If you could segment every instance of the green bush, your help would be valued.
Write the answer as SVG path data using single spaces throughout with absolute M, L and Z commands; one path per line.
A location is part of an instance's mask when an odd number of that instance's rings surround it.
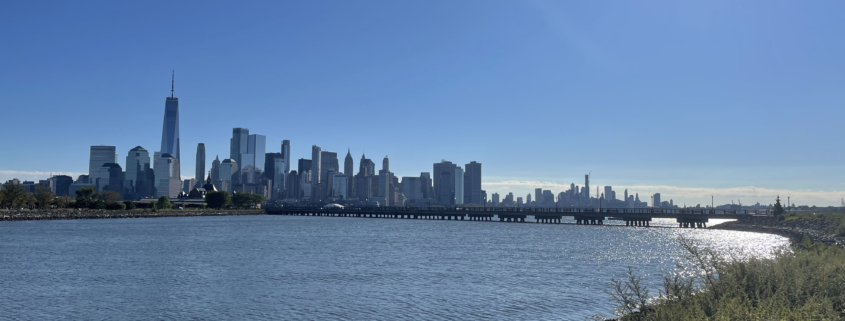
M 125 209 L 130 210 L 137 208 L 135 202 L 131 201 L 124 201 L 125 207 Z
M 165 196 L 161 196 L 158 200 L 155 205 L 156 210 L 162 210 L 171 209 L 173 206 L 172 202 Z
M 776 252 L 772 258 L 753 258 L 742 260 L 704 248 L 688 239 L 680 238 L 681 245 L 687 252 L 688 265 L 672 276 L 664 276 L 663 286 L 658 297 L 649 297 L 648 292 L 643 290 L 638 278 L 630 272 L 627 281 L 613 280 L 611 295 L 619 305 L 617 313 L 622 320 L 845 320 L 845 251 L 837 247 L 811 242 L 808 237 L 791 251 L 785 249 Z

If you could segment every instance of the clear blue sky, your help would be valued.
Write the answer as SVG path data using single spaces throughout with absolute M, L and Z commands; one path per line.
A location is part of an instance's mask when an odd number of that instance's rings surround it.
M 845 25 L 843 1 L 675 1 L 624 2 L 590 1 L 486 1 L 402 1 L 170 2 L 75 2 L 7 1 L 0 5 L 0 137 L 0 180 L 35 172 L 87 172 L 89 145 L 116 145 L 123 165 L 127 151 L 138 144 L 154 152 L 159 147 L 165 98 L 170 94 L 170 71 L 176 69 L 176 96 L 180 98 L 183 176 L 193 175 L 193 158 L 198 141 L 207 144 L 209 163 L 216 153 L 226 158 L 232 127 L 245 127 L 268 138 L 268 152 L 278 150 L 282 139 L 291 139 L 293 158 L 309 158 L 311 144 L 342 154 L 350 147 L 357 163 L 363 150 L 378 163 L 387 154 L 396 175 L 418 175 L 443 158 L 461 164 L 474 160 L 482 163 L 487 192 L 527 193 L 534 181 L 583 184 L 583 175 L 592 169 L 594 185 L 630 186 L 632 192 L 646 193 L 654 185 L 678 202 L 705 203 L 704 194 L 719 193 L 723 203 L 744 196 L 743 203 L 772 201 L 775 193 L 794 193 L 813 205 L 837 204 L 845 194 Z M 758 194 L 730 193 L 737 187 L 754 187 Z M 690 195 L 689 188 L 705 189 Z

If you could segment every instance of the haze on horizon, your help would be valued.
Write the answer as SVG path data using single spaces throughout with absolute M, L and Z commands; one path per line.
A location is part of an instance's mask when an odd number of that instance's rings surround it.
M 175 97 L 179 97 L 182 158 L 192 159 L 197 143 L 205 142 L 209 164 L 216 154 L 225 159 L 233 126 L 267 136 L 267 152 L 277 151 L 282 139 L 291 139 L 292 159 L 309 158 L 311 144 L 344 156 L 349 147 L 357 165 L 363 151 L 375 161 L 389 154 L 392 171 L 401 176 L 430 172 L 434 163 L 444 159 L 462 165 L 471 161 L 482 162 L 486 192 L 524 196 L 538 186 L 556 193 L 572 184 L 583 185 L 583 175 L 592 171 L 592 186 L 612 185 L 620 193 L 625 187 L 645 200 L 656 191 L 677 204 L 708 205 L 712 194 L 718 203 L 772 204 L 776 195 L 809 205 L 838 205 L 845 194 L 845 129 L 841 124 L 845 111 L 845 44 L 840 38 L 845 30 L 845 3 L 838 1 L 799 2 L 661 1 L 645 3 L 602 2 L 562 3 L 551 1 L 471 1 L 423 3 L 325 1 L 260 4 L 213 2 L 75 3 L 47 2 L 7 2 L 0 13 L 0 109 L 3 115 L 0 180 L 46 178 L 49 172 L 86 173 L 90 145 L 116 145 L 121 162 L 129 149 L 139 145 L 153 151 L 160 145 L 164 98 L 170 95 L 170 71 L 176 69 Z M 193 174 L 193 161 L 182 162 L 183 177 Z

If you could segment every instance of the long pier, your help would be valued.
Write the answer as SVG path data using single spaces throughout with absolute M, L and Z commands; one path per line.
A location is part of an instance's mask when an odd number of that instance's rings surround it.
M 524 208 L 502 207 L 428 207 L 424 208 L 414 207 L 339 207 L 298 206 L 266 209 L 267 215 L 323 216 L 373 218 L 418 219 L 487 221 L 512 222 L 524 223 L 528 216 L 533 216 L 536 223 L 545 223 L 560 224 L 563 217 L 572 217 L 578 225 L 603 225 L 605 220 L 611 219 L 625 221 L 626 226 L 637 226 L 648 227 L 653 218 L 675 218 L 679 228 L 704 228 L 710 219 L 737 219 L 745 217 L 769 215 L 769 211 L 743 210 L 681 209 L 635 208 L 605 208 L 601 209 L 589 208 Z

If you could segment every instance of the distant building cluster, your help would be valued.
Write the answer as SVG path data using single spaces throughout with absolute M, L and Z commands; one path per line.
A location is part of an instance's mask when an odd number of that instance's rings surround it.
M 75 196 L 75 192 L 84 187 L 93 187 L 100 191 L 113 191 L 121 194 L 124 199 L 133 200 L 164 197 L 173 198 L 202 198 L 207 192 L 217 190 L 232 193 L 253 193 L 263 195 L 266 200 L 279 204 L 320 204 L 337 203 L 376 206 L 492 206 L 513 207 L 644 208 L 650 203 L 640 200 L 639 194 L 629 195 L 626 189 L 621 200 L 611 186 L 604 186 L 604 192 L 597 189 L 591 197 L 589 174 L 585 176 L 584 186 L 570 185 L 569 189 L 556 195 L 551 191 L 538 188 L 524 199 L 509 193 L 502 198 L 494 192 L 489 199 L 486 191 L 482 189 L 482 164 L 475 161 L 460 166 L 446 160 L 433 164 L 432 172 L 421 172 L 419 176 L 396 176 L 390 169 L 389 159 L 386 155 L 378 172 L 374 162 L 362 154 L 356 174 L 353 157 L 348 149 L 341 169 L 337 153 L 323 150 L 318 145 L 311 145 L 311 159 L 298 159 L 295 170 L 291 170 L 291 140 L 282 140 L 278 151 L 266 152 L 266 135 L 251 134 L 249 128 L 233 128 L 228 157 L 221 160 L 218 155 L 211 163 L 210 169 L 206 172 L 206 149 L 204 143 L 197 144 L 195 174 L 193 179 L 181 180 L 181 144 L 179 132 L 179 99 L 174 97 L 172 88 L 171 97 L 166 97 L 160 149 L 151 154 L 147 149 L 139 146 L 129 149 L 122 168 L 115 146 L 91 146 L 88 173 L 77 178 L 61 175 L 54 176 L 37 184 L 47 186 L 58 196 Z M 673 201 L 662 201 L 658 192 L 652 196 L 651 204 L 664 208 L 675 208 Z M 35 193 L 36 182 L 21 182 L 15 179 L 6 183 L 21 184 L 28 191 Z

